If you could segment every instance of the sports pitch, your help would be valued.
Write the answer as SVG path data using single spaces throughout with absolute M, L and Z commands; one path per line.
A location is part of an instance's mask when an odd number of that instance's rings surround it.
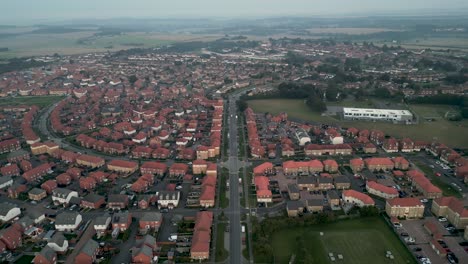
M 289 263 L 292 254 L 297 254 L 297 243 L 296 241 L 298 236 L 305 236 L 307 250 L 312 257 L 313 263 L 341 263 L 354 264 L 371 263 L 375 264 L 398 263 L 416 263 L 410 252 L 406 248 L 399 240 L 397 236 L 387 225 L 381 218 L 361 218 L 363 219 L 346 220 L 331 224 L 325 225 L 317 225 L 306 227 L 283 230 L 274 235 L 272 243 L 276 263 Z M 393 260 L 385 256 L 387 251 L 391 252 L 394 258 Z M 328 253 L 333 253 L 335 261 L 331 261 Z M 337 259 L 338 254 L 342 255 L 342 260 Z

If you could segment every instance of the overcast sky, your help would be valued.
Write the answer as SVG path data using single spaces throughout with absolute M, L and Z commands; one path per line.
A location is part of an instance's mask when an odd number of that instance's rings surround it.
M 402 11 L 409 12 L 420 10 L 433 10 L 433 14 L 437 14 L 438 9 L 455 10 L 468 7 L 468 0 L 341 0 L 2 0 L 0 15 L 0 23 L 7 24 L 13 24 L 44 21 L 55 21 L 59 20 L 91 18 L 95 19 L 104 18 L 124 17 L 135 18 L 141 17 L 148 18 L 161 18 L 188 17 L 192 18 L 213 17 L 247 17 L 259 16 L 322 15 L 382 14 L 395 13 Z

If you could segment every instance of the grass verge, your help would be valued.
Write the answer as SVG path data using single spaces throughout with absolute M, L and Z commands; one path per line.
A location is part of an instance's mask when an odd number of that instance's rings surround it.
M 218 223 L 217 228 L 216 248 L 215 257 L 215 261 L 217 262 L 221 262 L 228 258 L 228 251 L 225 249 L 224 244 L 224 235 L 226 227 L 226 223 Z

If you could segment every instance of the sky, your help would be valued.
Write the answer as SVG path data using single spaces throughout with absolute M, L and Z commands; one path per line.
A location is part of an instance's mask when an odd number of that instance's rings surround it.
M 103 19 L 123 17 L 130 18 L 202 18 L 211 17 L 224 18 L 280 16 L 337 15 L 395 14 L 421 11 L 437 14 L 440 9 L 447 10 L 453 10 L 468 9 L 468 0 L 334 0 L 2 0 L 0 15 L 0 24 L 17 24 L 35 22 L 60 21 L 78 19 Z

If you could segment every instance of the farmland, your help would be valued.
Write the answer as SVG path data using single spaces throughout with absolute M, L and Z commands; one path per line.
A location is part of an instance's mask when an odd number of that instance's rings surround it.
M 0 107 L 4 106 L 23 105 L 35 105 L 39 107 L 40 108 L 48 106 L 64 98 L 63 96 L 23 96 L 19 97 L 14 97 L 0 98 Z
M 434 121 L 421 120 L 420 124 L 410 125 L 401 125 L 382 122 L 348 121 L 342 120 L 334 116 L 323 116 L 316 112 L 310 110 L 303 100 L 299 99 L 269 99 L 265 100 L 254 100 L 248 101 L 249 106 L 256 112 L 268 112 L 275 114 L 286 112 L 291 119 L 298 119 L 310 122 L 318 122 L 328 124 L 340 125 L 344 127 L 355 127 L 359 129 L 378 129 L 384 131 L 389 135 L 399 138 L 404 137 L 410 137 L 416 140 L 422 140 L 431 141 L 436 139 L 452 147 L 460 147 L 464 148 L 468 147 L 468 138 L 464 137 L 455 137 L 452 135 L 457 135 L 464 134 L 468 126 L 468 121 L 464 121 L 454 122 L 444 119 L 444 116 L 447 111 L 453 111 L 453 107 L 447 106 L 419 105 L 413 105 L 409 107 L 414 113 L 420 117 L 433 117 Z M 356 104 L 346 103 L 346 106 L 369 107 L 359 102 Z
M 62 55 L 70 55 L 94 52 L 116 51 L 124 49 L 137 48 L 148 48 L 171 44 L 175 42 L 194 41 L 208 41 L 218 39 L 218 35 L 173 34 L 152 32 L 153 33 L 136 32 L 113 35 L 94 35 L 98 31 L 80 31 L 80 32 L 57 34 L 22 34 L 5 37 L 0 40 L 0 47 L 7 47 L 9 50 L 5 52 L 0 52 L 0 59 L 7 59 L 15 57 L 19 57 L 45 55 L 52 55 L 55 53 Z

